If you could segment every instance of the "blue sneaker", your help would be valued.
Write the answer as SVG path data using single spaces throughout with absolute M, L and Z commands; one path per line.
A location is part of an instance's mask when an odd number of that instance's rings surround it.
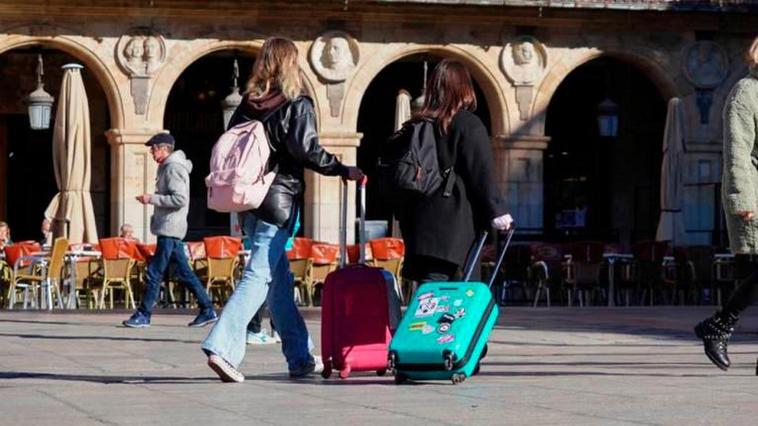
M 189 327 L 202 327 L 208 324 L 216 322 L 219 318 L 213 309 L 207 309 L 202 311 L 197 315 L 193 321 L 188 324 Z
M 145 328 L 150 326 L 150 318 L 139 311 L 137 311 L 127 320 L 123 321 L 122 323 L 125 327 L 132 328 Z

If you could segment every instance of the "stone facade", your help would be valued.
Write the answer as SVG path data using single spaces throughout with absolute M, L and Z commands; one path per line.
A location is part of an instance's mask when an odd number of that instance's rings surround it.
M 124 7 L 122 2 L 105 1 L 74 7 L 62 1 L 11 1 L 0 7 L 0 55 L 12 49 L 36 44 L 61 50 L 79 59 L 104 89 L 111 127 L 105 132 L 111 151 L 111 232 L 125 221 L 134 225 L 136 234 L 148 241 L 150 209 L 132 201 L 136 195 L 151 189 L 156 168 L 142 142 L 162 129 L 167 98 L 175 81 L 190 64 L 207 54 L 230 48 L 255 53 L 268 35 L 285 35 L 297 43 L 307 88 L 316 101 L 322 144 L 352 165 L 361 139 L 357 126 L 361 98 L 374 77 L 389 63 L 413 54 L 428 53 L 464 61 L 485 94 L 491 117 L 491 132 L 499 180 L 520 222 L 530 228 L 541 228 L 543 197 L 543 153 L 550 142 L 545 135 L 545 118 L 548 104 L 563 79 L 579 66 L 597 57 L 609 56 L 634 65 L 653 81 L 665 99 L 676 96 L 683 99 L 686 112 L 686 182 L 720 179 L 720 111 L 731 86 L 747 72 L 742 57 L 758 25 L 758 16 L 742 13 L 697 13 L 685 15 L 665 10 L 628 12 L 472 5 L 462 7 L 439 4 L 400 5 L 395 2 L 263 2 L 255 5 L 231 1 L 209 2 L 187 1 Z M 307 174 L 306 234 L 320 240 L 337 241 L 338 179 Z M 719 81 L 714 86 L 708 76 L 700 77 L 709 87 L 699 87 L 685 56 L 698 43 L 696 31 L 708 34 L 720 56 L 704 61 L 719 61 Z M 311 52 L 316 42 L 318 49 L 334 49 L 335 58 L 314 66 L 313 61 L 330 52 Z M 693 206 L 703 203 L 690 193 L 685 201 Z M 532 52 L 515 52 L 528 40 Z

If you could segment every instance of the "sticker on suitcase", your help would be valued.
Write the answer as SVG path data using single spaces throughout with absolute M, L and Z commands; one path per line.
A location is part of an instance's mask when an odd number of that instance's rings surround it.
M 428 317 L 433 315 L 436 313 L 440 303 L 440 298 L 434 297 L 427 297 L 419 302 L 419 304 L 415 312 L 415 317 L 418 318 Z

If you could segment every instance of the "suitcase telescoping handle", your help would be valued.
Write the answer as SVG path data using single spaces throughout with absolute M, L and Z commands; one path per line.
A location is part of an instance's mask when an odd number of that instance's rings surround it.
M 477 264 L 488 235 L 488 231 L 483 231 L 481 236 L 477 242 L 474 251 L 469 259 L 467 260 L 465 273 L 464 277 L 464 281 L 469 281 Z M 515 226 L 512 224 L 510 228 L 503 234 L 506 239 L 502 249 L 498 255 L 495 267 L 492 275 L 489 281 L 488 286 L 491 288 L 496 279 L 503 262 L 515 230 Z
M 340 222 L 340 259 L 339 264 L 341 268 L 347 264 L 347 236 L 348 222 L 347 218 L 348 206 L 348 182 L 344 179 L 342 179 L 341 213 Z M 366 236 L 365 221 L 366 199 L 366 191 L 367 177 L 364 176 L 358 183 L 359 195 L 359 262 L 361 264 L 365 264 L 365 250 Z

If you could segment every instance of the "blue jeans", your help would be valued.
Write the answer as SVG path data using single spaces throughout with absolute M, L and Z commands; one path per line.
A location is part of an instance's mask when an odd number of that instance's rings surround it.
M 263 221 L 251 213 L 243 216 L 243 227 L 252 244 L 250 257 L 241 279 L 226 304 L 219 319 L 202 344 L 202 349 L 208 354 L 217 354 L 237 369 L 244 358 L 246 346 L 247 325 L 265 301 L 268 305 L 273 321 L 282 340 L 282 350 L 290 370 L 294 370 L 313 360 L 309 350 L 309 338 L 305 323 L 294 301 L 294 284 L 285 250 L 285 245 L 289 236 L 288 230 Z
M 138 311 L 150 318 L 153 307 L 159 295 L 160 285 L 166 270 L 172 261 L 175 266 L 175 273 L 180 282 L 187 287 L 196 298 L 202 310 L 212 309 L 212 302 L 199 280 L 190 267 L 184 248 L 184 244 L 181 240 L 171 237 L 158 236 L 156 250 L 148 265 L 146 272 L 146 288 Z

